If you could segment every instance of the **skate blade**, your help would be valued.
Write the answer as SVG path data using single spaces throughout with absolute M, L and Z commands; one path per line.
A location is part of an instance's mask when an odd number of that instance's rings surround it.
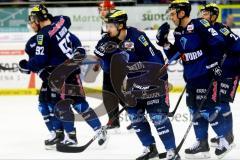
M 237 145 L 233 143 L 229 146 L 231 147 L 223 154 L 216 157 L 219 159 L 223 159 L 233 148 Z
M 157 156 L 155 157 L 148 159 L 150 160 L 159 160 L 159 157 Z
M 208 152 L 200 152 L 202 153 L 192 154 L 185 154 L 185 158 L 188 159 L 204 159 L 211 158 L 210 153 Z
M 45 145 L 45 149 L 48 150 L 56 150 L 56 144 L 54 145 Z

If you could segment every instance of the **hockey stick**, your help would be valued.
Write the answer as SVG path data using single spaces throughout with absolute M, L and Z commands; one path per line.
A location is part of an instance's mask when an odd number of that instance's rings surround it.
M 181 94 L 179 98 L 173 111 L 169 113 L 168 112 L 168 117 L 173 117 L 176 111 L 177 110 L 182 98 L 184 93 L 185 93 L 186 87 L 185 85 L 184 89 Z
M 204 103 L 207 98 L 204 98 L 201 102 L 196 113 L 193 116 L 192 120 L 187 129 L 185 133 L 183 138 L 182 139 L 180 143 L 177 147 L 175 153 L 175 157 L 179 152 L 188 135 L 192 126 L 193 126 L 194 121 L 198 118 L 199 113 L 202 108 Z M 203 96 L 206 97 L 207 97 L 214 83 L 214 79 L 213 78 L 208 89 L 205 95 Z M 166 158 L 166 156 L 167 152 L 163 152 L 165 153 L 160 153 L 159 156 L 160 159 Z M 223 57 L 221 64 L 222 66 L 225 60 L 227 55 L 225 54 Z
M 206 99 L 205 98 L 202 100 L 197 111 L 193 116 L 192 120 L 187 129 L 180 143 L 177 147 L 175 153 L 176 156 L 179 152 L 189 133 L 191 128 L 192 127 L 194 122 L 198 117 L 200 110 L 201 110 Z M 208 89 L 205 95 L 203 96 L 206 97 L 207 97 L 207 96 L 209 93 L 213 85 L 214 81 L 215 80 L 212 80 Z M 160 159 L 166 158 L 166 156 L 167 152 L 163 152 L 165 153 L 160 153 L 159 156 Z
M 166 64 L 162 67 L 157 75 L 161 75 L 161 73 L 165 71 L 170 64 L 175 60 L 177 60 L 177 59 L 180 55 L 180 54 L 178 51 Z
M 58 151 L 68 153 L 77 153 L 82 152 L 90 146 L 99 135 L 101 133 L 97 133 L 92 139 L 88 141 L 85 145 L 81 146 L 70 146 L 59 144 L 57 144 L 56 149 Z M 175 60 L 180 54 L 178 51 L 168 62 L 168 63 L 163 66 L 159 72 L 160 73 L 162 73 L 163 69 L 165 71 L 171 62 Z M 118 115 L 122 113 L 125 109 L 125 107 L 124 107 L 109 121 L 108 125 L 110 125 L 117 119 Z M 108 126 L 104 126 L 105 128 Z
M 93 143 L 95 139 L 97 139 L 100 133 L 99 131 L 95 136 L 84 145 L 80 146 L 71 146 L 59 144 L 57 144 L 56 149 L 56 150 L 60 152 L 71 153 L 77 153 L 82 152 L 86 149 Z M 127 107 L 123 107 L 112 119 L 111 118 L 108 124 L 109 125 L 110 125 L 117 119 L 118 115 L 120 115 L 126 108 Z M 107 126 L 108 125 L 104 125 L 106 126 L 103 126 L 106 130 Z

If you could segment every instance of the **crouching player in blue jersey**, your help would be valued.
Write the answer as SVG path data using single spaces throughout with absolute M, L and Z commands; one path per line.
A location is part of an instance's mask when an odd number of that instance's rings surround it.
M 121 47 L 117 47 L 117 49 L 107 50 L 107 45 L 115 43 L 123 47 L 124 53 L 129 55 L 129 62 L 150 62 L 159 64 L 163 65 L 164 61 L 163 57 L 160 51 L 155 48 L 148 38 L 145 33 L 140 31 L 133 27 L 127 27 L 126 23 L 128 18 L 126 12 L 121 10 L 113 10 L 106 16 L 105 21 L 107 29 L 107 34 L 102 37 L 99 41 L 95 49 L 95 53 L 104 63 L 102 67 L 105 72 L 109 73 L 111 69 L 111 58 L 115 55 L 121 52 Z M 175 151 L 176 147 L 175 143 L 175 139 L 171 123 L 167 115 L 169 111 L 168 93 L 166 92 L 161 96 L 156 98 L 142 99 L 138 99 L 136 107 L 128 106 L 127 111 L 131 121 L 133 127 L 137 135 L 145 149 L 142 155 L 137 158 L 137 160 L 146 160 L 158 157 L 158 152 L 156 147 L 155 140 L 151 132 L 150 126 L 145 116 L 145 110 L 148 113 L 156 128 L 160 138 L 162 141 L 167 151 L 167 158 L 168 160 L 172 159 L 175 155 Z M 144 87 L 136 85 L 135 88 L 144 88 Z M 164 78 L 164 81 L 167 81 L 167 74 Z M 179 155 L 176 155 L 177 159 L 180 159 Z M 132 75 L 128 75 L 129 79 Z M 114 77 L 111 77 L 112 82 Z M 120 44 L 127 44 L 126 46 Z M 146 90 L 150 88 L 147 86 Z
M 80 41 L 67 30 L 71 25 L 69 17 L 62 16 L 52 17 L 48 12 L 47 8 L 42 5 L 38 5 L 32 8 L 31 15 L 30 15 L 33 19 L 34 23 L 36 23 L 40 29 L 35 37 L 36 44 L 35 49 L 34 56 L 28 60 L 20 60 L 19 65 L 20 71 L 25 72 L 30 72 L 30 71 L 38 73 L 40 77 L 43 81 L 47 81 L 53 69 L 64 62 L 66 60 L 71 59 L 74 55 L 73 49 L 73 44 L 77 45 L 76 54 L 82 54 L 82 57 L 85 57 L 85 50 L 79 46 L 81 46 Z M 106 131 L 101 126 L 101 124 L 95 113 L 89 106 L 84 96 L 82 97 L 73 97 L 69 97 L 74 100 L 73 108 L 80 114 L 88 114 L 91 118 L 86 118 L 87 123 L 99 134 L 99 144 L 101 141 L 101 145 L 106 139 Z M 50 141 L 45 144 L 48 145 L 53 145 L 61 141 L 62 144 L 71 145 L 77 144 L 76 131 L 74 126 L 74 122 L 70 122 L 62 121 L 63 128 L 66 132 L 65 136 L 63 140 L 57 136 Z M 72 73 L 65 83 L 75 84 L 80 86 L 81 82 L 79 78 L 79 72 Z M 49 102 L 54 110 L 54 106 L 62 96 L 60 97 L 59 93 L 55 93 L 52 91 L 50 91 L 50 98 Z M 49 110 L 46 108 L 49 106 L 42 106 L 40 110 L 41 111 Z M 50 70 L 47 68 L 51 68 Z
M 220 81 L 222 78 L 221 62 L 223 58 L 223 52 L 224 40 L 211 25 L 206 19 L 190 19 L 191 5 L 188 0 L 174 0 L 170 5 L 169 10 L 170 18 L 177 27 L 174 32 L 175 41 L 173 45 L 168 41 L 167 36 L 169 32 L 169 25 L 166 23 L 161 26 L 157 35 L 158 45 L 163 46 L 167 57 L 170 58 L 179 51 L 183 62 L 184 72 L 184 79 L 187 85 L 187 95 L 186 100 L 191 114 L 196 116 L 195 114 L 201 106 L 198 117 L 194 119 L 194 129 L 197 142 L 191 147 L 185 150 L 186 158 L 192 159 L 195 158 L 209 158 L 210 156 L 209 152 L 210 150 L 208 142 L 208 126 L 210 124 L 222 143 L 227 143 L 224 147 L 215 149 L 215 154 L 218 156 L 222 156 L 226 151 L 225 149 L 229 147 L 226 137 L 229 131 L 224 126 L 225 121 L 223 115 L 218 113 L 221 111 L 221 106 L 218 105 L 217 92 L 217 83 L 212 80 Z M 211 89 L 209 93 L 206 92 Z
M 232 115 L 229 103 L 233 103 L 236 93 L 239 81 L 239 77 L 240 73 L 239 74 L 240 60 L 240 40 L 239 36 L 238 36 L 232 32 L 230 28 L 226 26 L 221 23 L 217 22 L 217 20 L 219 13 L 219 9 L 216 3 L 212 3 L 205 5 L 201 10 L 201 14 L 202 18 L 207 19 L 213 26 L 216 31 L 224 38 L 226 46 L 225 52 L 227 56 L 224 63 L 222 67 L 223 71 L 223 75 L 224 79 L 219 83 L 219 93 L 218 93 L 220 100 L 221 110 L 222 108 L 221 113 L 225 118 L 225 124 L 226 128 L 229 132 L 228 137 L 227 135 L 227 140 L 230 145 L 233 146 L 233 142 L 234 138 L 233 133 L 233 122 Z M 217 136 L 216 138 L 212 138 L 211 141 L 212 142 L 214 146 L 218 145 L 218 147 L 224 147 L 224 144 L 220 144 L 219 138 Z

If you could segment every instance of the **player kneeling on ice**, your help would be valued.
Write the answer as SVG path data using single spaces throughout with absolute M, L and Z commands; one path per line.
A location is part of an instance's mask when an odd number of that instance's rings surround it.
M 154 66 L 154 64 L 163 65 L 164 61 L 163 57 L 160 51 L 155 48 L 148 38 L 145 33 L 140 31 L 133 27 L 127 27 L 126 23 L 128 18 L 126 12 L 121 10 L 112 10 L 105 18 L 106 28 L 107 32 L 98 43 L 95 50 L 95 54 L 101 59 L 103 60 L 103 70 L 110 72 L 111 71 L 111 78 L 112 82 L 119 79 L 112 75 L 112 72 L 118 76 L 123 74 L 121 70 L 125 71 L 123 68 L 116 67 L 115 73 L 110 70 L 115 70 L 111 66 L 120 63 L 120 61 L 113 62 L 114 57 L 121 54 L 120 52 L 125 51 L 123 52 L 128 58 L 128 62 L 134 62 L 133 68 L 139 68 L 136 66 L 143 64 L 140 62 L 147 62 Z M 128 103 L 127 111 L 129 116 L 131 120 L 132 125 L 135 131 L 145 149 L 142 155 L 137 158 L 137 160 L 145 160 L 154 158 L 158 158 L 158 152 L 156 147 L 155 140 L 151 132 L 150 126 L 145 116 L 145 110 L 148 113 L 156 128 L 160 138 L 162 141 L 168 153 L 168 160 L 172 159 L 175 155 L 175 151 L 176 147 L 175 143 L 175 139 L 171 123 L 167 115 L 169 111 L 168 93 L 166 92 L 160 96 L 156 97 L 151 97 L 144 99 L 137 99 L 137 103 L 136 106 L 131 106 L 130 107 Z M 133 90 L 140 91 L 147 91 L 151 87 L 142 85 L 135 84 L 137 85 L 131 86 Z M 167 77 L 167 73 L 161 78 L 164 83 L 162 87 L 168 88 Z M 130 73 L 127 78 L 132 78 L 136 76 L 142 76 L 138 73 Z M 149 78 L 146 75 L 145 80 L 149 82 Z M 119 93 L 114 85 L 113 86 L 115 91 Z M 177 160 L 181 158 L 177 155 Z M 141 84 L 141 78 L 139 78 L 140 82 Z
M 220 103 L 221 111 L 220 113 L 225 117 L 225 122 L 224 124 L 229 132 L 229 133 L 226 137 L 227 142 L 232 146 L 234 145 L 233 140 L 234 140 L 233 131 L 233 122 L 231 110 L 230 105 L 229 103 L 233 103 L 236 93 L 239 82 L 239 78 L 240 56 L 240 40 L 239 36 L 233 33 L 230 28 L 221 23 L 217 22 L 217 19 L 219 15 L 219 8 L 216 3 L 212 3 L 205 5 L 201 10 L 201 16 L 212 24 L 214 28 L 224 39 L 226 43 L 225 52 L 227 57 L 226 58 L 224 62 L 222 67 L 223 69 L 223 75 L 224 79 L 219 83 L 218 84 L 218 88 L 219 92 L 218 94 Z M 213 146 L 219 146 L 221 151 L 223 146 L 224 148 L 224 144 L 220 145 L 220 142 L 223 143 L 218 136 L 217 138 L 212 138 L 211 141 Z
M 76 56 L 80 53 L 83 54 L 82 57 L 85 57 L 85 50 L 81 48 L 81 44 L 78 38 L 68 31 L 71 24 L 69 17 L 61 16 L 52 17 L 48 12 L 47 8 L 43 5 L 38 5 L 33 7 L 31 11 L 31 21 L 37 24 L 39 28 L 37 35 L 33 38 L 35 46 L 30 50 L 35 51 L 27 62 L 27 60 L 21 60 L 19 63 L 19 69 L 21 72 L 30 73 L 30 71 L 34 72 L 39 74 L 40 78 L 45 82 L 43 83 L 48 83 L 49 76 L 54 69 L 66 61 Z M 56 104 L 60 101 L 69 98 L 74 100 L 73 108 L 80 114 L 88 114 L 95 119 L 86 119 L 87 123 L 98 133 L 101 145 L 106 139 L 106 133 L 95 113 L 89 106 L 86 100 L 84 95 L 81 97 L 72 96 L 70 95 L 64 96 L 64 89 L 63 94 L 53 91 L 50 88 L 46 94 L 43 98 L 50 96 L 46 103 L 51 105 L 51 111 L 55 110 Z M 77 144 L 76 131 L 74 125 L 74 121 L 67 122 L 62 120 L 56 124 L 54 123 L 53 131 L 54 133 L 52 138 L 45 141 L 45 145 L 49 146 L 54 145 L 57 143 L 61 143 L 67 145 Z M 76 70 L 66 79 L 66 83 L 82 86 L 79 76 L 80 70 Z M 40 110 L 44 117 L 45 118 L 49 118 L 45 114 L 49 109 L 49 105 L 42 106 L 41 104 Z M 48 127 L 48 122 L 53 122 L 49 119 L 45 119 Z M 64 138 L 63 132 L 63 128 L 66 133 Z M 65 74 L 60 72 L 63 76 Z M 75 54 L 73 51 L 76 49 Z M 52 70 L 48 70 L 49 67 Z M 59 133 L 56 131 L 60 130 Z
M 209 158 L 210 156 L 209 152 L 210 150 L 208 142 L 208 125 L 210 124 L 224 146 L 219 149 L 221 150 L 216 149 L 215 153 L 218 157 L 224 155 L 229 148 L 229 145 L 226 139 L 229 131 L 224 126 L 225 121 L 223 115 L 219 114 L 221 111 L 221 107 L 219 106 L 217 92 L 217 82 L 221 81 L 222 75 L 221 64 L 223 60 L 224 40 L 207 20 L 203 19 L 190 19 L 191 5 L 188 0 L 174 0 L 170 5 L 169 10 L 170 18 L 177 27 L 174 32 L 175 41 L 173 45 L 168 41 L 169 25 L 166 23 L 160 27 L 157 37 L 159 45 L 163 47 L 168 58 L 170 58 L 178 52 L 182 53 L 180 56 L 183 62 L 184 72 L 184 76 L 187 86 L 186 90 L 187 94 L 186 100 L 191 114 L 193 117 L 193 124 L 197 142 L 191 147 L 185 150 L 186 158 Z

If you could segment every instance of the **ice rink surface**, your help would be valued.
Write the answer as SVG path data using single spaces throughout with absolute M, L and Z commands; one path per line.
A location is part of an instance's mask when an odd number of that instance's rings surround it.
M 143 148 L 135 133 L 126 130 L 126 126 L 130 123 L 125 112 L 121 115 L 122 119 L 120 133 L 116 133 L 110 132 L 108 135 L 109 139 L 105 146 L 99 147 L 96 140 L 88 149 L 81 153 L 76 153 L 72 154 L 66 153 L 62 153 L 52 150 L 45 150 L 43 143 L 48 134 L 48 132 L 38 109 L 38 103 L 37 96 L 0 96 L 0 135 L 1 139 L 0 146 L 0 159 L 76 159 L 134 159 L 142 153 Z M 238 94 L 232 108 L 234 124 L 234 129 L 235 141 L 236 147 L 223 159 L 230 160 L 240 160 L 240 103 L 240 94 Z M 179 143 L 183 136 L 190 121 L 187 108 L 185 102 L 185 98 L 183 98 L 179 108 L 175 116 L 172 120 L 177 144 Z M 93 137 L 94 133 L 86 123 L 82 122 L 76 123 L 78 142 L 82 145 L 86 143 L 89 139 Z M 185 159 L 183 150 L 196 141 L 192 129 L 191 132 L 188 136 L 180 152 L 182 159 Z M 155 137 L 157 143 L 158 151 L 161 152 L 165 151 L 157 135 L 155 128 L 152 127 L 152 131 Z M 174 107 L 179 96 L 178 92 L 170 95 L 170 98 L 172 107 L 170 110 Z M 90 105 L 94 108 L 101 102 L 93 98 L 88 98 Z M 214 148 L 211 148 L 211 159 L 217 159 L 214 154 Z M 106 116 L 102 116 L 101 119 L 102 124 L 106 124 L 107 120 Z M 210 126 L 209 128 L 210 136 L 211 137 L 215 136 Z

